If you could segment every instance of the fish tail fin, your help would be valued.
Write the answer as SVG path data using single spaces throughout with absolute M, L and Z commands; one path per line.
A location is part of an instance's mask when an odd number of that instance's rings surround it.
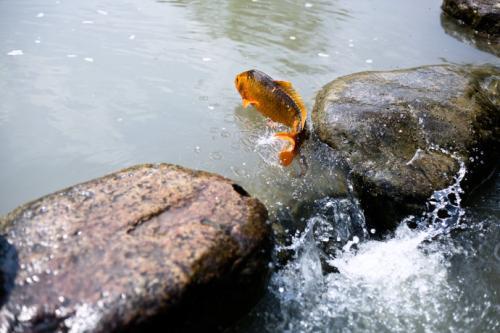
M 292 162 L 296 154 L 296 151 L 297 133 L 292 133 L 280 132 L 275 134 L 276 137 L 283 140 L 288 141 L 289 143 L 288 147 L 287 147 L 279 153 L 280 161 L 282 165 L 287 166 Z

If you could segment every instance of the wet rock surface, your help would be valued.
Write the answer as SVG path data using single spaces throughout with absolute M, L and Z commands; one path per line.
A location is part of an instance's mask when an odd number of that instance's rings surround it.
M 326 85 L 317 97 L 312 116 L 315 129 L 319 137 L 343 157 L 350 168 L 355 187 L 359 195 L 369 224 L 390 229 L 403 215 L 420 213 L 425 202 L 435 190 L 442 189 L 452 184 L 462 164 L 468 169 L 463 186 L 467 192 L 488 176 L 491 169 L 498 164 L 498 148 L 500 133 L 500 69 L 493 67 L 463 67 L 442 65 L 386 72 L 363 72 L 339 78 Z
M 214 330 L 232 321 L 254 301 L 265 282 L 268 263 L 269 235 L 266 208 L 257 200 L 252 198 L 239 186 L 220 176 L 166 164 L 137 166 L 57 192 L 20 207 L 1 219 L 0 262 L 3 306 L 0 312 L 0 332 L 69 332 L 164 331 Z
M 475 30 L 456 19 L 445 13 L 442 13 L 440 20 L 445 33 L 458 40 L 461 42 L 469 44 L 482 51 L 491 53 L 500 57 L 500 35 L 496 36 L 490 36 L 482 34 L 478 34 Z
M 500 3 L 496 0 L 444 0 L 443 3 L 442 8 L 444 12 L 453 17 L 460 20 L 474 29 L 489 35 L 499 37 L 500 35 Z

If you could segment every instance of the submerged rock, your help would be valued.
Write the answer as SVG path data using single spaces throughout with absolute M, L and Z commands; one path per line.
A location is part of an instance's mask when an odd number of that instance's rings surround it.
M 500 36 L 500 5 L 498 0 L 444 0 L 442 7 L 443 11 L 455 18 L 460 20 L 474 29 L 492 36 Z
M 465 181 L 465 188 L 469 189 L 488 176 L 491 167 L 497 164 L 500 135 L 500 69 L 492 67 L 427 66 L 418 68 L 386 72 L 363 72 L 339 78 L 325 86 L 318 95 L 312 115 L 313 123 L 319 137 L 343 157 L 352 171 L 355 188 L 359 194 L 368 222 L 379 227 L 393 227 L 402 216 L 420 212 L 425 202 L 433 192 L 451 185 L 462 162 L 468 170 Z
M 18 208 L 0 220 L 1 231 L 7 241 L 0 244 L 2 280 L 11 283 L 1 296 L 3 307 L 0 312 L 0 332 L 96 332 L 137 331 L 216 330 L 220 325 L 229 323 L 256 300 L 265 281 L 269 246 L 266 208 L 257 200 L 250 197 L 241 187 L 220 176 L 166 164 L 137 166 L 54 193 Z

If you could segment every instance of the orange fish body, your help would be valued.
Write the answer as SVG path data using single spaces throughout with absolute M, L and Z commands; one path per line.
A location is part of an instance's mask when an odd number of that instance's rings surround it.
M 298 136 L 304 129 L 307 116 L 307 111 L 300 96 L 295 91 L 290 83 L 285 81 L 276 81 L 266 74 L 256 70 L 250 70 L 236 75 L 235 85 L 243 100 L 243 106 L 252 105 L 261 113 L 272 120 L 290 127 L 292 131 L 285 133 L 277 133 L 276 137 L 289 142 L 288 147 L 280 153 L 280 160 L 283 165 L 289 165 L 298 152 Z

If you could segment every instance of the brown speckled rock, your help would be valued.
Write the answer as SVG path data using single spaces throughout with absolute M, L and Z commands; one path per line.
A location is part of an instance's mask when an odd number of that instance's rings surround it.
M 255 300 L 266 277 L 269 243 L 269 231 L 266 208 L 257 200 L 252 198 L 239 186 L 220 176 L 166 164 L 137 166 L 54 193 L 18 208 L 0 220 L 1 232 L 0 267 L 3 281 L 2 306 L 0 314 L 0 332 L 87 332 L 196 330 L 201 324 L 206 329 L 214 329 L 233 320 Z
M 339 78 L 326 85 L 318 95 L 312 115 L 314 127 L 320 139 L 334 149 L 347 163 L 352 172 L 355 188 L 359 194 L 367 219 L 372 225 L 383 228 L 395 226 L 400 218 L 408 214 L 418 214 L 431 194 L 452 184 L 459 169 L 459 160 L 468 168 L 463 186 L 467 191 L 489 176 L 490 171 L 498 164 L 500 137 L 500 69 L 488 66 L 480 67 L 456 66 L 427 66 L 417 68 L 385 72 L 363 72 Z

